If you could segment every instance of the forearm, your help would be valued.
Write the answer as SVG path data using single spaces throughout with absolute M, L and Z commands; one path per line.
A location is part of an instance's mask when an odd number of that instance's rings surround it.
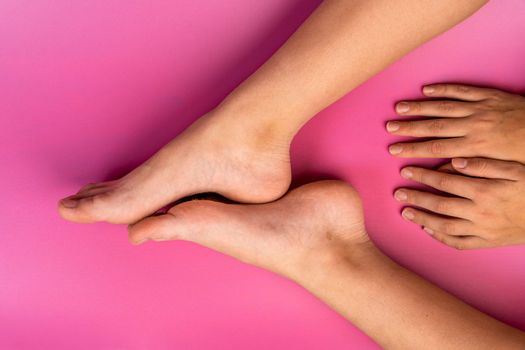
M 365 249 L 358 249 L 359 253 L 355 253 L 356 249 L 348 256 L 325 259 L 308 268 L 308 271 L 296 280 L 387 349 L 521 349 L 525 348 L 525 334 L 485 315 L 416 275 L 396 264 L 369 243 Z
M 469 16 L 484 4 L 487 0 L 443 0 L 439 1 L 403 0 L 394 1 L 386 0 L 334 0 L 323 2 L 316 10 L 274 55 L 227 98 L 221 106 L 236 115 L 250 120 L 242 123 L 256 122 L 292 135 L 312 116 L 400 57 Z

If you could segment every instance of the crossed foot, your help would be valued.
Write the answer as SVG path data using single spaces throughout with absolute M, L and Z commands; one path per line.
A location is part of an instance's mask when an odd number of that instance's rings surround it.
M 280 141 L 262 128 L 250 133 L 223 117 L 211 112 L 200 119 L 178 137 L 173 140 L 143 164 L 119 180 L 86 185 L 76 194 L 62 199 L 59 204 L 59 212 L 63 218 L 74 222 L 87 223 L 102 221 L 118 224 L 129 224 L 134 223 L 179 199 L 196 193 L 213 192 L 218 193 L 234 201 L 246 203 L 262 203 L 274 200 L 282 196 L 288 189 L 291 179 L 289 152 L 289 140 Z
M 193 200 L 174 206 L 165 214 L 148 217 L 129 227 L 129 238 L 132 243 L 139 244 L 147 240 L 182 240 L 191 241 L 237 258 L 242 261 L 271 270 L 292 278 L 297 275 L 305 263 L 333 257 L 347 257 L 372 244 L 365 230 L 363 213 L 359 196 L 355 190 L 344 182 L 331 180 L 311 183 L 292 190 L 279 200 L 265 204 L 228 204 L 211 200 Z

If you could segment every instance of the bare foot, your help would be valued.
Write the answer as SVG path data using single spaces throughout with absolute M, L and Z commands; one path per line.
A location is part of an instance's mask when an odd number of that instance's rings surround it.
M 119 180 L 102 183 L 85 185 L 77 194 L 62 199 L 59 204 L 59 212 L 63 218 L 74 222 L 87 223 L 102 221 L 121 224 L 133 223 L 153 213 L 172 202 L 192 194 L 206 192 L 215 192 L 235 201 L 247 203 L 260 203 L 275 200 L 286 192 L 290 183 L 289 140 L 279 140 L 262 128 L 248 132 L 246 127 L 230 122 L 226 123 L 217 115 L 212 112 L 197 121 L 182 134 L 173 140 L 143 164 Z
M 148 240 L 185 240 L 194 242 L 235 257 L 245 262 L 260 266 L 290 277 L 294 275 L 297 267 L 305 262 L 318 261 L 318 256 L 346 256 L 356 244 L 365 245 L 370 243 L 365 227 L 360 200 L 356 190 L 341 181 L 320 181 L 303 186 L 293 190 L 279 200 L 268 204 L 229 204 L 208 200 L 195 200 L 183 203 L 170 209 L 167 214 L 149 217 L 129 227 L 129 237 L 131 242 L 138 244 Z M 343 254 L 331 254 L 335 250 L 344 250 Z M 316 259 L 309 258 L 316 255 Z

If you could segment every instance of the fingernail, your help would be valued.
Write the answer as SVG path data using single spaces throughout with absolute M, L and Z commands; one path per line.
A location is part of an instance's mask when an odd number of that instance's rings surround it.
M 389 153 L 393 155 L 395 155 L 401 153 L 403 148 L 402 147 L 401 145 L 393 145 L 389 147 Z
M 468 161 L 466 159 L 462 158 L 454 158 L 453 160 L 452 158 L 452 163 L 455 168 L 465 168 L 467 165 Z
M 399 113 L 404 113 L 409 111 L 409 104 L 405 102 L 399 102 L 396 107 L 396 111 Z
M 397 190 L 394 194 L 394 196 L 397 200 L 401 201 L 405 201 L 407 198 L 407 193 L 405 191 L 401 190 Z
M 423 89 L 423 93 L 426 94 L 432 94 L 435 90 L 436 89 L 432 86 L 425 86 Z
M 78 202 L 77 200 L 69 199 L 65 199 L 61 200 L 61 204 L 65 207 L 68 208 L 75 208 L 77 206 Z
M 413 174 L 411 170 L 407 168 L 405 168 L 401 170 L 400 174 L 403 178 L 408 179 L 412 178 L 413 176 Z
M 386 128 L 388 132 L 394 132 L 398 130 L 400 126 L 399 127 L 399 123 L 395 122 L 388 122 L 386 126 Z
M 434 231 L 432 229 L 425 227 L 422 229 L 427 232 L 429 235 L 433 235 L 434 233 Z
M 402 215 L 405 219 L 410 220 L 414 219 L 414 215 L 412 211 L 408 210 L 404 210 L 402 213 Z

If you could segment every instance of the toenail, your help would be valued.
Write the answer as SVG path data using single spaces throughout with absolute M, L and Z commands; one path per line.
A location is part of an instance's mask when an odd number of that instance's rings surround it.
M 404 201 L 407 200 L 407 195 L 406 191 L 400 190 L 399 190 L 395 192 L 394 195 L 395 198 L 400 201 Z
M 398 103 L 396 107 L 397 112 L 402 113 L 408 112 L 410 108 L 409 109 L 409 104 L 405 102 L 400 102 L 402 103 Z
M 402 213 L 402 215 L 405 219 L 410 220 L 414 219 L 414 213 L 412 211 L 408 210 L 404 210 Z
M 401 173 L 400 173 L 403 178 L 407 179 L 411 179 L 413 176 L 413 174 L 411 170 L 407 168 L 405 168 L 401 170 Z
M 398 154 L 402 152 L 402 146 L 400 145 L 393 145 L 389 147 L 389 150 L 390 154 L 394 155 Z
M 386 126 L 386 128 L 388 132 L 394 132 L 398 130 L 399 130 L 399 123 L 395 122 L 388 122 Z
M 77 200 L 69 199 L 65 199 L 61 200 L 61 204 L 65 207 L 68 208 L 75 208 L 77 206 L 78 202 Z

